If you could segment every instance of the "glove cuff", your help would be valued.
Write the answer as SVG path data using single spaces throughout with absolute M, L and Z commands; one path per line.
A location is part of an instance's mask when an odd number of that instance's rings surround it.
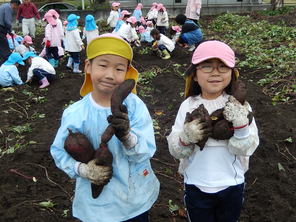
M 248 137 L 250 133 L 249 127 L 247 124 L 246 126 L 238 129 L 234 129 L 234 137 L 236 137 L 238 139 L 243 139 Z
M 76 161 L 74 166 L 74 170 L 77 175 L 79 175 L 79 166 L 81 163 L 82 162 Z
M 179 135 L 179 144 L 182 146 L 188 146 L 192 144 L 192 143 L 189 138 L 183 130 Z
M 135 147 L 138 141 L 138 139 L 136 135 L 130 132 L 127 135 L 121 138 L 122 143 L 127 149 L 131 149 L 131 148 Z

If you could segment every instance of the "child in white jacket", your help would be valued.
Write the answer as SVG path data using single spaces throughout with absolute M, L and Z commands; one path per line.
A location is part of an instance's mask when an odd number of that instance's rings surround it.
M 168 14 L 165 7 L 164 7 L 162 3 L 158 4 L 157 8 L 158 12 L 157 16 L 156 27 L 158 29 L 160 33 L 165 35 L 166 33 L 166 31 L 169 26 L 169 21 Z
M 35 53 L 31 52 L 26 52 L 23 59 L 27 62 L 30 66 L 27 73 L 27 78 L 26 83 L 31 82 L 33 78 L 33 77 L 37 79 L 41 85 L 40 84 L 39 88 L 44 88 L 50 85 L 50 82 L 54 80 L 56 75 L 56 72 L 54 68 L 48 61 L 43 58 L 36 55 Z
M 99 32 L 98 27 L 95 22 L 94 16 L 93 16 L 89 14 L 85 17 L 85 25 L 83 33 L 83 35 L 82 39 L 85 39 L 86 37 L 87 45 L 88 45 L 92 39 L 93 39 L 99 36 Z
M 170 39 L 166 36 L 160 33 L 157 29 L 153 29 L 150 33 L 155 42 L 153 43 L 152 48 L 161 59 L 167 59 L 171 58 L 171 54 L 175 48 L 175 43 Z
M 135 28 L 137 20 L 136 19 L 133 15 L 126 20 L 126 23 L 122 24 L 122 25 L 118 31 L 118 33 L 117 34 L 130 43 L 134 43 L 139 40 L 139 36 L 138 36 L 136 31 Z
M 107 25 L 109 25 L 112 29 L 112 30 L 114 29 L 119 18 L 119 16 L 118 9 L 120 4 L 117 2 L 113 2 L 111 8 L 110 14 L 107 20 Z
M 67 63 L 67 68 L 72 69 L 73 67 L 73 72 L 76 73 L 83 73 L 81 72 L 83 71 L 79 70 L 80 58 L 80 54 L 81 50 L 85 47 L 80 36 L 80 31 L 78 28 L 78 21 L 77 21 L 80 17 L 74 14 L 70 14 L 67 18 L 68 23 L 66 28 L 65 39 L 65 50 L 69 52 L 70 56 Z

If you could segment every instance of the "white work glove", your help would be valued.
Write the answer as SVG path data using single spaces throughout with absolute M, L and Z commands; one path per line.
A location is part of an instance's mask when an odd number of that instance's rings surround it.
M 232 122 L 233 126 L 234 129 L 238 128 L 238 129 L 248 125 L 249 123 L 248 115 L 249 113 L 248 107 L 249 109 L 249 105 L 246 101 L 243 106 L 239 101 L 232 96 L 230 96 L 224 108 L 223 114 L 225 119 L 230 122 Z
M 88 164 L 82 163 L 80 163 L 78 167 L 78 174 L 82 177 L 90 180 L 92 184 L 101 185 L 106 184 L 110 179 L 112 175 L 112 168 L 108 166 L 103 166 L 97 165 L 95 164 L 95 160 L 92 160 L 87 163 Z
M 185 145 L 196 144 L 201 141 L 211 133 L 211 128 L 203 121 L 199 118 L 195 119 L 190 122 L 186 122 L 185 120 L 183 131 L 180 134 L 179 136 L 181 141 L 179 141 Z

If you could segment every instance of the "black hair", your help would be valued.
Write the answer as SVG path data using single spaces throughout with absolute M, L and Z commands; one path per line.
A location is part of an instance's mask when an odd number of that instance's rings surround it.
M 187 18 L 184 14 L 178 14 L 175 18 L 175 20 L 178 24 L 183 25 L 185 22 Z
M 171 28 L 173 27 L 170 27 L 169 32 L 169 33 L 171 36 L 176 34 L 177 32 L 176 31 Z
M 159 30 L 155 29 L 152 29 L 150 33 L 151 36 L 158 35 L 160 34 Z
M 189 88 L 188 95 L 185 97 L 187 98 L 191 96 L 198 95 L 202 93 L 201 88 L 197 81 L 194 81 L 192 78 L 191 84 Z M 231 88 L 237 80 L 236 73 L 238 71 L 237 68 L 232 68 L 231 79 L 231 80 L 228 86 L 224 89 L 227 94 L 231 95 Z M 185 76 L 190 77 L 191 75 L 191 79 L 196 73 L 197 64 L 196 66 L 196 64 L 191 64 L 189 68 L 185 71 Z
M 20 5 L 21 4 L 20 0 L 11 0 L 10 3 L 12 4 L 16 3 L 14 4 Z

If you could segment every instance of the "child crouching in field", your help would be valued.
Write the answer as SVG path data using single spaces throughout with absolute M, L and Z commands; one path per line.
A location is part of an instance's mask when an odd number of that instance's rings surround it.
M 200 43 L 202 41 L 203 35 L 202 31 L 201 30 L 197 24 L 194 21 L 187 19 L 186 15 L 180 14 L 176 16 L 175 20 L 178 24 L 182 25 L 182 30 L 180 35 L 177 41 L 182 47 L 189 47 L 188 51 L 192 51 L 195 49 L 196 45 Z
M 150 34 L 153 38 L 155 41 L 152 47 L 156 54 L 163 59 L 167 59 L 171 58 L 171 54 L 174 49 L 175 49 L 175 45 L 173 41 L 166 36 L 160 33 L 157 29 L 153 29 Z
M 82 39 L 85 39 L 86 37 L 87 45 L 88 45 L 92 39 L 98 37 L 99 33 L 98 26 L 97 26 L 95 21 L 94 16 L 93 16 L 89 14 L 85 17 L 85 26 L 83 31 L 83 35 Z
M 5 87 L 24 84 L 19 75 L 18 66 L 19 65 L 24 65 L 23 59 L 21 55 L 20 54 L 15 52 L 15 53 L 10 54 L 10 55 L 6 61 L 1 65 L 0 70 L 0 86 Z
M 80 31 L 78 28 L 78 21 L 77 21 L 80 17 L 74 14 L 70 14 L 67 18 L 68 23 L 67 24 L 65 38 L 65 51 L 69 52 L 70 56 L 69 56 L 67 64 L 67 68 L 72 69 L 73 69 L 73 73 L 77 73 L 78 74 L 83 72 L 79 69 L 80 61 L 80 54 L 82 49 L 84 49 L 84 45 L 80 36 Z
M 55 69 L 54 68 L 48 61 L 41 57 L 36 55 L 34 52 L 26 52 L 23 59 L 27 62 L 30 66 L 27 73 L 27 78 L 26 83 L 30 82 L 33 80 L 33 76 L 40 84 L 39 88 L 44 88 L 50 85 L 50 81 L 51 82 L 55 79 L 56 73 Z
M 181 30 L 180 26 L 172 26 L 170 30 L 170 35 L 172 40 L 176 45 L 176 43 L 179 39 L 180 33 L 181 35 Z
M 125 24 L 122 25 L 117 33 L 117 34 L 128 42 L 128 43 L 138 45 L 139 40 L 139 36 L 138 36 L 135 28 L 136 26 L 136 22 L 137 22 L 135 17 L 133 16 L 132 16 L 127 19 Z
M 167 138 L 170 152 L 175 158 L 180 160 L 179 172 L 184 175 L 185 191 L 185 202 L 188 215 L 190 221 L 213 222 L 238 222 L 243 200 L 244 185 L 245 179 L 244 174 L 248 170 L 250 157 L 256 149 L 259 143 L 258 132 L 254 118 L 248 120 L 251 109 L 249 103 L 237 95 L 244 95 L 246 91 L 243 83 L 238 81 L 238 71 L 235 67 L 235 55 L 232 49 L 225 43 L 218 41 L 205 41 L 198 46 L 192 56 L 192 64 L 186 74 L 185 100 L 180 107 L 170 134 Z M 231 124 L 231 128 L 222 128 L 210 122 L 202 112 L 196 108 L 202 104 L 210 115 L 223 107 L 221 116 Z M 218 118 L 210 118 L 214 121 Z
M 32 47 L 33 43 L 32 38 L 28 35 L 24 37 L 21 43 L 21 44 L 16 47 L 15 52 L 17 52 L 21 54 L 23 57 L 25 53 L 26 52 L 30 52 L 28 51 L 35 52 L 35 49 Z
M 149 43 L 150 43 L 154 40 L 153 39 L 150 34 L 150 31 L 148 31 L 143 27 L 145 26 L 139 26 L 138 30 L 140 34 L 140 42 Z
M 76 178 L 75 194 L 73 202 L 73 216 L 78 218 L 82 221 L 95 222 L 148 222 L 149 211 L 158 196 L 159 190 L 159 183 L 150 165 L 150 159 L 154 154 L 156 150 L 152 119 L 145 104 L 135 93 L 135 88 L 123 102 L 128 112 L 119 112 L 111 116 L 111 97 L 116 87 L 128 79 L 138 80 L 138 72 L 131 64 L 133 56 L 132 48 L 126 41 L 113 34 L 104 34 L 91 41 L 87 48 L 87 58 L 85 66 L 85 79 L 80 92 L 83 99 L 69 106 L 63 113 L 61 124 L 50 150 L 57 166 L 72 178 Z M 107 117 L 115 130 L 115 134 L 108 143 L 108 148 L 113 156 L 112 167 L 94 165 L 92 160 L 87 164 L 76 161 L 64 149 L 65 140 L 69 134 L 68 129 L 85 134 L 96 150 L 101 142 L 100 137 L 108 125 Z M 109 181 L 95 200 L 91 193 L 91 181 L 97 184 L 104 184 L 106 180 L 106 174 Z

